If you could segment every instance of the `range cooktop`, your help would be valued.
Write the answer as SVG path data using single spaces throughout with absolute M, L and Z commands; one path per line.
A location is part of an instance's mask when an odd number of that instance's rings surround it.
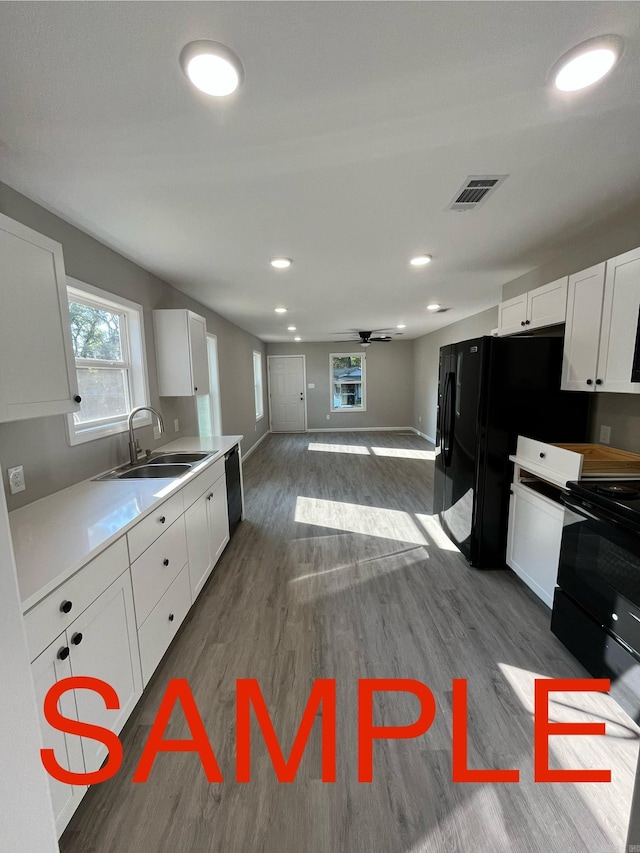
M 591 503 L 602 507 L 610 512 L 640 523 L 640 479 L 619 481 L 607 480 L 571 482 L 567 484 L 570 493 Z

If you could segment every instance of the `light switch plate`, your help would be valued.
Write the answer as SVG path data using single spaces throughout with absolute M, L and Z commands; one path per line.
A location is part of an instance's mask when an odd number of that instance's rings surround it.
M 326 420 L 328 421 L 330 420 L 330 416 L 328 413 L 326 416 Z
M 177 419 L 174 419 L 174 432 L 179 432 L 179 419 L 175 418 Z
M 308 383 L 308 389 L 315 389 L 315 383 Z
M 609 426 L 601 425 L 600 430 L 600 443 L 608 445 L 610 444 L 611 436 L 611 427 Z
M 15 494 L 24 491 L 26 487 L 24 476 L 23 466 L 17 466 L 8 469 L 8 473 L 10 492 L 11 494 Z

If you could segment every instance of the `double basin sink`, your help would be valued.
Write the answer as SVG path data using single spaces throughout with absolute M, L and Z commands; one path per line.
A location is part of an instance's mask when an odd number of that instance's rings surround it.
M 193 468 L 206 460 L 218 455 L 219 451 L 214 452 L 183 452 L 163 453 L 149 457 L 146 462 L 134 465 L 130 464 L 124 465 L 110 471 L 96 478 L 96 481 L 134 479 L 176 479 L 185 475 Z

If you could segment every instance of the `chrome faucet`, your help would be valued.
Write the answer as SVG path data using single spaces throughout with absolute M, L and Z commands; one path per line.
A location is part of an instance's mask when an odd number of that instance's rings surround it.
M 136 414 L 142 411 L 148 411 L 156 415 L 160 433 L 164 433 L 164 422 L 162 416 L 158 411 L 151 407 L 145 406 L 140 406 L 132 410 L 128 417 L 129 443 L 130 463 L 135 466 L 138 462 L 138 453 L 134 433 L 133 420 Z

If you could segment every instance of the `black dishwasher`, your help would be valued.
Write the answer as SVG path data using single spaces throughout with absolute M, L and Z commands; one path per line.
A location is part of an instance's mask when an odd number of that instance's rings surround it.
M 239 447 L 236 445 L 225 454 L 225 466 L 227 497 L 229 528 L 229 535 L 233 535 L 242 517 L 242 496 L 240 476 L 240 470 Z

